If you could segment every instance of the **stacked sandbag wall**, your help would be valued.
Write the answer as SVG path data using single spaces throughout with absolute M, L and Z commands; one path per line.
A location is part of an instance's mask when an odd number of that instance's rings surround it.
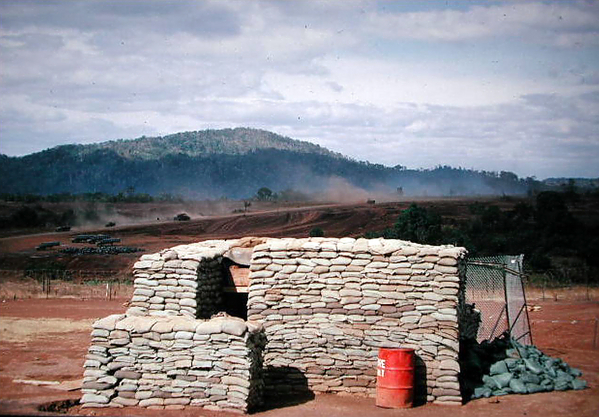
M 417 359 L 416 380 L 416 396 L 439 403 L 460 404 L 462 400 L 458 378 L 460 367 L 458 360 L 459 348 L 458 313 L 459 304 L 463 299 L 463 266 L 464 249 L 447 246 L 436 247 L 395 240 L 339 239 L 309 238 L 305 239 L 272 239 L 254 248 L 251 265 L 248 305 L 248 319 L 263 322 L 268 342 L 265 350 L 266 392 L 299 392 L 308 388 L 312 391 L 374 395 L 378 349 L 382 347 L 402 347 L 415 349 Z
M 220 317 L 205 321 L 182 317 L 163 317 L 113 315 L 94 322 L 91 345 L 86 358 L 81 402 L 84 407 L 112 407 L 135 406 L 162 409 L 179 409 L 185 406 L 201 406 L 208 409 L 247 412 L 261 404 L 263 391 L 262 368 L 262 351 L 266 342 L 261 324 L 230 317 Z
M 225 241 L 208 241 L 190 245 L 182 245 L 153 254 L 144 255 L 134 265 L 134 293 L 127 313 L 131 315 L 144 315 L 161 316 L 180 315 L 197 318 L 208 318 L 219 311 L 222 303 L 222 284 L 223 270 L 221 264 L 223 255 L 229 248 L 229 244 Z
M 253 247 L 248 300 L 248 319 L 263 322 L 268 342 L 264 348 L 266 390 L 273 395 L 305 391 L 374 395 L 378 348 L 383 347 L 404 347 L 416 349 L 416 396 L 421 400 L 455 404 L 462 403 L 458 375 L 460 371 L 458 315 L 463 301 L 464 278 L 463 261 L 465 249 L 448 246 L 425 246 L 397 240 L 373 239 L 278 239 L 248 238 L 228 241 L 211 241 L 179 246 L 144 256 L 134 265 L 135 293 L 127 313 L 129 319 L 166 320 L 173 317 L 206 318 L 218 312 L 222 295 L 223 257 L 234 247 Z M 196 342 L 195 336 L 182 342 L 172 335 L 186 330 L 169 330 L 166 337 L 154 329 L 141 328 L 157 340 L 140 337 L 117 327 L 111 330 L 99 328 L 94 331 L 93 354 L 105 355 L 102 360 L 122 355 L 127 366 L 135 368 L 145 363 L 151 339 L 157 352 L 151 361 L 187 355 L 179 364 L 181 368 L 163 370 L 158 364 L 152 372 L 170 379 L 187 369 L 189 354 L 180 350 L 181 346 Z M 127 393 L 133 383 L 126 382 L 127 389 L 115 389 L 120 383 L 114 369 L 96 369 L 94 361 L 86 364 L 88 383 L 110 384 L 104 393 L 85 392 L 107 398 L 85 403 L 118 405 L 124 397 L 138 401 L 138 405 L 175 406 L 174 402 L 187 400 L 160 400 L 164 394 L 151 395 L 144 389 L 143 399 Z M 227 408 L 218 384 L 210 405 Z M 178 385 L 175 397 L 186 397 L 193 392 Z M 215 339 L 196 339 L 212 346 L 225 340 Z M 191 397 L 189 404 L 198 404 L 205 399 Z M 195 375 L 181 374 L 181 380 Z M 191 371 L 197 372 L 191 359 Z M 170 346 L 172 339 L 178 348 Z

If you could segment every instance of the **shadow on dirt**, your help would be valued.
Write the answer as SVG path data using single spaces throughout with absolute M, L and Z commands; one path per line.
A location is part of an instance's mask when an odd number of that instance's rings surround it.
M 78 399 L 68 399 L 66 400 L 61 400 L 43 404 L 38 407 L 38 411 L 50 413 L 68 414 L 70 408 L 74 407 L 80 404 Z
M 315 395 L 308 387 L 308 382 L 305 376 L 299 369 L 292 367 L 278 367 L 268 366 L 265 370 L 265 375 L 266 385 L 264 393 L 264 403 L 260 411 L 289 407 L 305 403 L 314 399 Z

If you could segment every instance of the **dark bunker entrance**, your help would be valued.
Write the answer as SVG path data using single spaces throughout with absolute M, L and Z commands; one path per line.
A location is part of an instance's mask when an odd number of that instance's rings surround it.
M 242 248 L 236 247 L 226 252 L 223 256 L 223 280 L 222 284 L 223 292 L 222 296 L 223 300 L 222 308 L 227 314 L 247 320 L 247 311 L 250 265 L 253 248 Z

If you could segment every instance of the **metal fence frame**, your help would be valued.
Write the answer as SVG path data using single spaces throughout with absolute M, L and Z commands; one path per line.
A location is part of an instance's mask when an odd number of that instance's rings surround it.
M 480 323 L 477 335 L 477 342 L 490 341 L 506 332 L 514 339 L 524 344 L 533 344 L 524 286 L 523 255 L 516 256 L 500 256 L 473 258 L 469 258 L 466 263 L 465 303 L 474 304 L 476 309 L 480 312 Z

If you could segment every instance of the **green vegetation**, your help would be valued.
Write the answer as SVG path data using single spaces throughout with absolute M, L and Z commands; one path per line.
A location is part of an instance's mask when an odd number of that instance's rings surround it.
M 0 219 L 0 229 L 15 228 L 46 228 L 51 225 L 59 227 L 79 225 L 91 222 L 98 223 L 102 220 L 100 212 L 105 210 L 105 214 L 113 214 L 113 204 L 118 203 L 180 203 L 184 202 L 182 197 L 169 194 L 161 194 L 156 198 L 144 193 L 135 193 L 133 187 L 129 187 L 124 191 L 114 195 L 100 192 L 75 194 L 67 193 L 50 194 L 48 195 L 4 193 L 0 194 L 0 201 L 23 204 L 9 216 Z M 79 203 L 76 209 L 52 210 L 42 206 L 42 203 Z M 105 227 L 112 227 L 117 225 L 113 222 L 108 222 Z M 105 208 L 99 209 L 100 203 L 108 203 Z
M 71 209 L 67 209 L 60 213 L 56 213 L 50 210 L 45 209 L 38 205 L 32 207 L 24 205 L 18 209 L 7 218 L 0 218 L 0 229 L 12 227 L 13 228 L 26 228 L 45 227 L 46 225 L 61 226 L 74 224 L 77 216 L 75 212 Z
M 308 194 L 292 189 L 286 189 L 282 191 L 278 192 L 274 192 L 270 189 L 266 187 L 261 187 L 256 193 L 253 198 L 254 200 L 259 201 L 284 202 L 291 202 L 310 201 L 313 197 Z
M 324 237 L 325 235 L 325 234 L 322 228 L 318 227 L 315 227 L 310 230 L 309 235 L 311 237 Z
M 500 254 L 525 254 L 526 264 L 531 270 L 542 271 L 564 265 L 591 268 L 599 267 L 599 225 L 585 224 L 573 215 L 568 204 L 578 198 L 568 194 L 549 191 L 540 193 L 530 203 L 525 201 L 518 202 L 511 209 L 503 210 L 498 206 L 493 204 L 475 203 L 470 206 L 470 215 L 467 220 L 444 219 L 432 210 L 413 204 L 401 213 L 393 227 L 380 232 L 367 232 L 366 237 L 377 237 L 394 238 L 429 244 L 453 244 L 466 247 L 471 256 L 490 256 Z
M 28 193 L 24 194 L 14 193 L 0 193 L 0 200 L 10 202 L 16 202 L 29 204 L 34 203 L 48 202 L 52 203 L 69 202 L 114 203 L 148 203 L 153 202 L 162 203 L 180 203 L 185 201 L 183 197 L 165 193 L 159 195 L 155 197 L 145 193 L 137 193 L 131 192 L 131 188 L 128 188 L 128 192 L 119 192 L 116 194 L 112 194 L 101 192 L 73 194 L 66 192 L 51 194 L 32 194 Z
M 341 155 L 330 151 L 315 144 L 308 142 L 295 140 L 262 130 L 246 128 L 196 131 L 178 133 L 161 137 L 143 137 L 132 140 L 120 140 L 82 146 L 81 150 L 85 153 L 92 153 L 103 150 L 113 151 L 119 156 L 132 159 L 155 160 L 171 155 L 185 155 L 193 157 L 216 154 L 243 155 L 262 149 L 274 149 L 278 150 L 326 155 L 333 157 L 342 157 Z
M 441 218 L 435 213 L 427 210 L 413 203 L 408 209 L 402 212 L 395 224 L 394 229 L 388 231 L 384 236 L 390 238 L 399 238 L 410 241 L 417 242 L 440 242 L 442 238 L 441 227 Z
M 154 199 L 177 199 L 168 193 L 184 195 L 186 199 L 205 199 L 222 197 L 248 199 L 262 186 L 271 190 L 287 190 L 276 195 L 284 200 L 299 198 L 291 190 L 300 190 L 304 193 L 327 191 L 331 178 L 340 179 L 353 186 L 365 189 L 385 189 L 394 194 L 399 188 L 407 195 L 481 195 L 524 194 L 533 187 L 542 188 L 542 184 L 532 178 L 520 179 L 513 173 L 477 171 L 441 166 L 431 169 L 411 170 L 401 166 L 390 167 L 353 160 L 310 143 L 297 141 L 264 131 L 251 129 L 225 129 L 182 133 L 161 137 L 114 141 L 97 144 L 60 146 L 22 157 L 11 157 L 0 155 L 0 190 L 7 195 L 41 195 L 65 200 L 72 194 L 93 200 L 144 202 Z
M 261 187 L 257 192 L 255 198 L 259 201 L 269 201 L 274 198 L 273 197 L 273 191 L 266 187 Z

